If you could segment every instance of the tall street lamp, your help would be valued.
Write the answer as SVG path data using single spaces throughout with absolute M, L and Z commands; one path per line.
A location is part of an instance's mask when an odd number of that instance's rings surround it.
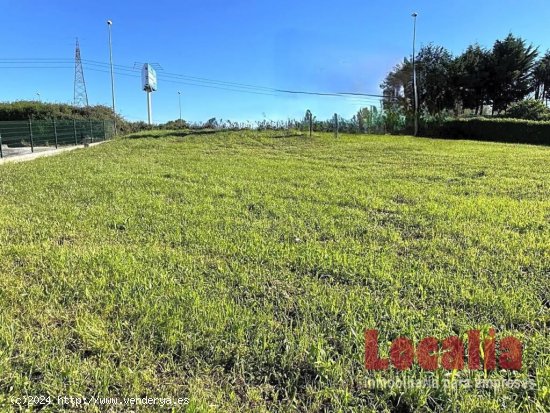
M 413 38 L 413 61 L 412 59 L 413 67 L 413 78 L 414 100 L 415 105 L 414 110 L 414 136 L 417 136 L 418 132 L 418 94 L 417 89 L 416 66 L 415 46 L 416 38 L 416 20 L 418 15 L 415 11 L 412 15 L 414 21 Z
M 181 91 L 176 92 L 178 93 L 179 109 L 179 115 L 180 127 L 182 124 L 182 120 L 181 103 Z
M 110 64 L 111 83 L 112 95 L 112 107 L 114 118 L 114 130 L 115 136 L 117 131 L 116 124 L 116 117 L 115 98 L 114 75 L 113 69 L 112 46 L 112 35 L 111 30 L 112 22 L 111 20 L 107 20 L 108 29 L 109 33 L 109 42 Z

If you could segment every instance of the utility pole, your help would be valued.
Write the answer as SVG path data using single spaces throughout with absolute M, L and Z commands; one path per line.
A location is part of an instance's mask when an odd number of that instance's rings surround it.
M 179 109 L 179 117 L 180 127 L 182 124 L 182 119 L 181 102 L 181 91 L 176 92 L 178 93 Z
M 110 64 L 111 83 L 112 95 L 112 107 L 114 119 L 114 131 L 115 135 L 117 134 L 116 117 L 115 97 L 114 74 L 113 68 L 112 47 L 112 35 L 111 30 L 112 22 L 111 20 L 107 20 L 108 29 L 109 33 L 109 42 Z
M 309 127 L 309 136 L 311 139 L 312 133 L 313 121 L 313 117 L 312 112 L 308 109 L 306 112 L 306 120 L 308 121 Z
M 418 136 L 418 93 L 417 88 L 416 65 L 415 47 L 416 39 L 416 20 L 418 15 L 415 11 L 412 16 L 414 20 L 413 39 L 413 61 L 412 59 L 413 67 L 413 78 L 414 100 L 415 105 L 414 110 L 414 136 Z
M 149 91 L 146 91 L 147 99 L 148 117 L 148 124 L 151 125 L 152 125 L 152 115 L 151 96 L 151 91 L 147 90 Z

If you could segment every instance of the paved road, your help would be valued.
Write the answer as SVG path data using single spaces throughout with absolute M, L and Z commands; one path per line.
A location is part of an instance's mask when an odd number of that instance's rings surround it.
M 55 149 L 55 147 L 34 147 L 34 153 L 32 152 L 30 147 L 16 148 L 8 148 L 4 145 L 2 145 L 3 158 L 0 161 L 0 165 L 7 162 L 20 162 L 32 160 L 41 157 L 56 155 L 60 153 L 85 147 L 82 145 L 68 146 L 60 147 L 59 149 Z M 95 143 L 89 145 L 90 147 L 110 141 L 103 141 Z
M 4 158 L 15 156 L 19 156 L 29 154 L 33 153 L 32 152 L 30 147 L 19 147 L 11 148 L 6 145 L 2 145 L 2 154 Z M 35 147 L 33 152 L 42 152 L 46 151 L 55 150 L 55 147 Z

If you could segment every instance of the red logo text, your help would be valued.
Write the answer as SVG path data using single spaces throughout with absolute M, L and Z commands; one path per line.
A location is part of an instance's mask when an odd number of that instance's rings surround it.
M 457 336 L 448 337 L 440 342 L 435 337 L 428 337 L 421 340 L 415 349 L 412 341 L 405 337 L 400 337 L 394 340 L 390 347 L 389 358 L 380 358 L 378 348 L 378 330 L 365 330 L 365 367 L 369 370 L 387 370 L 391 363 L 397 370 L 407 370 L 411 368 L 415 360 L 423 370 L 433 371 L 441 367 L 446 370 L 463 370 L 465 365 L 465 354 L 467 354 L 468 366 L 469 370 L 482 370 L 491 371 L 497 369 L 497 343 L 499 352 L 498 359 L 498 365 L 501 369 L 510 370 L 522 370 L 522 344 L 517 338 L 510 336 L 504 338 L 497 342 L 494 329 L 490 329 L 488 335 L 481 343 L 480 331 L 472 330 L 468 332 L 468 344 L 466 349 L 462 340 Z

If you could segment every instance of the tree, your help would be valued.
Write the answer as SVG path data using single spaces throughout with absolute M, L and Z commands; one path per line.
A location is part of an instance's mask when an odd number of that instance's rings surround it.
M 533 86 L 536 100 L 540 99 L 544 102 L 550 100 L 550 49 L 536 64 L 533 71 Z
M 456 98 L 455 89 L 453 85 L 454 61 L 452 55 L 443 47 L 430 44 L 421 48 L 416 59 L 417 85 L 419 97 L 419 109 L 434 115 L 446 109 L 454 109 Z M 410 117 L 414 109 L 414 93 L 412 79 L 413 68 L 410 60 L 404 59 L 403 63 L 396 66 L 386 77 L 381 86 L 385 97 L 384 102 L 386 108 L 398 106 Z
M 490 76 L 490 59 L 491 55 L 489 51 L 477 44 L 469 46 L 463 54 L 456 59 L 454 68 L 455 72 L 455 77 L 454 82 L 457 87 L 457 92 L 462 103 L 463 108 L 474 110 L 476 115 L 483 114 L 483 106 L 486 102 L 487 86 Z
M 456 116 L 464 109 L 469 109 L 478 114 L 483 114 L 484 105 L 491 105 L 493 114 L 502 112 L 506 113 L 510 106 L 533 94 L 534 98 L 547 103 L 550 98 L 550 51 L 537 62 L 538 50 L 521 38 L 509 34 L 505 39 L 495 41 L 491 49 L 486 49 L 477 44 L 469 46 L 464 53 L 455 58 L 443 47 L 431 44 L 422 47 L 416 57 L 417 67 L 417 84 L 419 95 L 419 107 L 421 116 L 443 114 L 453 108 Z M 397 109 L 411 120 L 414 107 L 414 94 L 412 80 L 412 60 L 405 59 L 388 73 L 381 86 L 384 96 L 384 110 Z
M 437 46 L 432 43 L 420 49 L 417 59 L 417 84 L 419 95 L 419 106 L 432 115 L 438 114 L 446 109 L 453 109 L 457 98 L 453 84 L 454 62 L 451 53 L 441 46 Z
M 217 129 L 219 125 L 219 123 L 215 116 L 214 118 L 210 118 L 205 124 L 204 122 L 203 128 L 208 129 Z
M 490 60 L 490 76 L 487 84 L 488 90 L 488 97 L 491 101 L 493 106 L 493 112 L 506 111 L 509 105 L 525 98 L 532 91 L 532 85 L 531 76 L 532 72 L 538 52 L 531 44 L 528 47 L 524 39 L 514 37 L 511 33 L 503 40 L 497 40 L 493 47 Z
M 375 106 L 371 105 L 370 108 L 365 107 L 361 108 L 353 118 L 357 127 L 362 134 L 363 132 L 370 133 L 383 133 L 386 125 L 391 124 L 388 129 L 392 132 L 397 129 L 398 124 L 402 117 L 400 111 L 394 112 L 391 105 L 385 108 L 384 111 L 379 111 Z M 394 114 L 393 118 L 387 118 L 389 113 Z M 396 120 L 394 123 L 394 117 Z
M 386 77 L 380 86 L 383 91 L 384 99 L 384 108 L 391 107 L 396 105 L 402 109 L 405 113 L 411 114 L 414 108 L 412 103 L 414 99 L 412 79 L 412 64 L 410 60 L 404 59 L 404 61 L 394 67 Z

